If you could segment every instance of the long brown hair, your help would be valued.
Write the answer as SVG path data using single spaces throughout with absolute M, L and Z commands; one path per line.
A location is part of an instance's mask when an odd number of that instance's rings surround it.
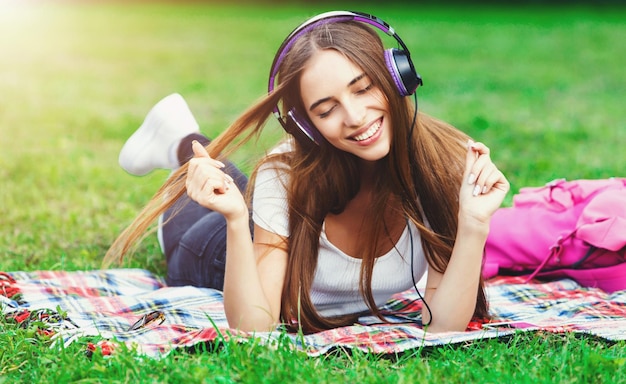
M 308 60 L 319 50 L 333 49 L 343 54 L 363 70 L 382 91 L 388 104 L 393 136 L 390 154 L 378 162 L 379 170 L 373 196 L 359 241 L 359 256 L 362 260 L 359 290 L 374 314 L 380 316 L 372 294 L 371 283 L 374 264 L 388 231 L 384 213 L 392 209 L 415 224 L 419 231 L 427 260 L 431 268 L 444 273 L 450 258 L 457 230 L 458 196 L 464 164 L 467 136 L 450 125 L 421 113 L 414 119 L 414 108 L 410 99 L 400 96 L 384 62 L 382 41 L 374 30 L 360 22 L 336 22 L 322 25 L 309 31 L 297 40 L 286 55 L 278 72 L 278 83 L 274 91 L 249 109 L 206 148 L 212 157 L 224 156 L 238 148 L 243 143 L 258 134 L 275 106 L 280 103 L 284 111 L 294 107 L 303 112 L 299 82 L 300 76 Z M 287 188 L 290 235 L 287 242 L 288 262 L 281 302 L 281 317 L 288 327 L 299 327 L 307 333 L 349 324 L 355 316 L 324 318 L 316 311 L 310 293 L 317 264 L 320 234 L 325 217 L 330 213 L 340 213 L 361 188 L 358 160 L 354 155 L 341 151 L 326 143 L 312 150 L 310 143 L 296 140 L 292 151 L 282 155 L 268 157 L 264 161 L 278 161 L 286 164 L 289 175 Z M 185 192 L 184 177 L 188 169 L 184 164 L 157 193 L 135 220 L 115 241 L 105 257 L 105 261 L 121 260 L 142 237 L 153 222 Z M 481 279 L 474 316 L 487 317 L 487 303 Z M 252 195 L 256 169 L 252 174 L 248 196 Z M 234 140 L 244 135 L 242 140 Z

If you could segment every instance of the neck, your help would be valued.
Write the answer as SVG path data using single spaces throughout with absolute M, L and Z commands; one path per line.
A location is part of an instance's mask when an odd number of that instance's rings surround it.
M 365 189 L 369 190 L 374 184 L 379 177 L 379 173 L 381 172 L 381 161 L 368 161 L 362 160 L 359 165 L 361 184 L 361 190 Z

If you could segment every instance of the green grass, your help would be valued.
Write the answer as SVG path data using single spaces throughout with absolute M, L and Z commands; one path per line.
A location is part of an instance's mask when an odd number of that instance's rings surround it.
M 171 92 L 184 95 L 206 134 L 215 135 L 265 91 L 269 66 L 281 39 L 305 17 L 329 8 L 321 5 L 239 7 L 195 4 L 58 4 L 0 1 L 0 218 L 0 270 L 75 270 L 99 268 L 105 249 L 168 175 L 164 170 L 140 179 L 125 174 L 117 165 L 117 152 L 154 103 Z M 595 178 L 624 175 L 626 136 L 624 97 L 626 78 L 623 42 L 626 37 L 626 9 L 593 7 L 513 8 L 369 5 L 344 7 L 375 13 L 393 25 L 408 45 L 426 85 L 419 91 L 420 109 L 454 124 L 492 147 L 492 156 L 512 182 L 513 194 L 523 186 L 540 185 L 554 178 Z M 625 382 L 626 345 L 570 336 L 539 334 L 417 351 L 393 358 L 339 352 L 315 359 L 291 352 L 286 344 L 273 349 L 255 345 L 224 344 L 218 351 L 195 353 L 176 352 L 162 360 L 145 359 L 128 349 L 107 360 L 97 355 L 90 360 L 83 355 L 85 340 L 63 349 L 50 349 L 47 342 L 10 324 L 0 323 L 0 382 L 281 382 L 286 381 L 305 382 Z M 271 121 L 258 146 L 249 145 L 232 159 L 245 169 L 282 134 L 277 124 Z M 163 274 L 165 265 L 153 235 L 146 240 L 129 266 L 138 266 Z

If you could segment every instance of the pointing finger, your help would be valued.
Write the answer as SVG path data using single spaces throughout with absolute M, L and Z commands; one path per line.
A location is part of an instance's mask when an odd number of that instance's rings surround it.
M 203 145 L 196 140 L 195 139 L 192 143 L 192 149 L 194 153 L 194 157 L 197 158 L 211 158 L 206 149 Z M 215 165 L 219 168 L 224 168 L 224 164 L 218 160 L 212 159 L 215 163 Z
M 195 139 L 192 143 L 192 149 L 196 157 L 210 157 L 205 147 L 196 140 Z

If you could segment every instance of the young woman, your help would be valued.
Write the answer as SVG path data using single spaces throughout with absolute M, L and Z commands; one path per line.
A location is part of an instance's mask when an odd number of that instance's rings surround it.
M 388 25 L 373 16 L 350 12 L 332 12 L 312 18 L 289 35 L 277 53 L 270 77 L 270 92 L 212 142 L 203 137 L 180 95 L 169 96 L 154 107 L 139 130 L 127 141 L 120 155 L 120 164 L 131 173 L 144 174 L 156 167 L 177 169 L 139 216 L 117 239 L 106 256 L 107 261 L 121 260 L 155 220 L 160 217 L 159 237 L 168 261 L 168 284 L 176 285 L 190 284 L 222 289 L 229 326 L 248 331 L 267 331 L 280 324 L 310 332 L 349 324 L 365 312 L 381 316 L 378 308 L 395 293 L 411 288 L 428 269 L 422 319 L 429 332 L 464 330 L 473 316 L 489 316 L 481 278 L 482 256 L 491 217 L 510 188 L 507 180 L 490 159 L 489 149 L 449 125 L 419 112 L 409 96 L 421 82 L 403 42 Z M 246 177 L 231 164 L 219 160 L 238 147 L 232 142 L 243 135 L 245 140 L 259 133 L 273 112 L 291 135 L 259 162 L 247 188 Z M 405 49 L 385 50 L 376 28 L 393 36 Z

